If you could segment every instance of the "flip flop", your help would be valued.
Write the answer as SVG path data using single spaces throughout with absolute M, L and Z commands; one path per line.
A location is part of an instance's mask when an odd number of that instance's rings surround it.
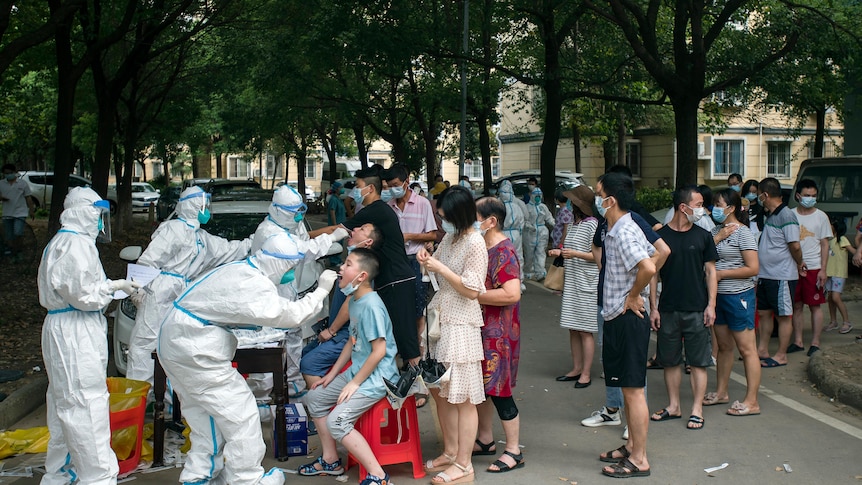
M 681 419 L 681 415 L 671 415 L 665 408 L 661 409 L 661 410 L 654 412 L 650 418 L 651 420 L 656 422 L 677 419 Z
M 780 363 L 775 360 L 771 358 L 767 358 L 767 359 L 762 360 L 761 365 L 762 368 L 771 368 L 785 366 L 788 364 L 784 363 Z
M 720 404 L 725 404 L 729 402 L 729 398 L 719 399 L 717 393 L 713 392 L 705 394 L 702 405 L 706 406 L 710 406 Z
M 705 421 L 703 417 L 695 415 L 691 415 L 686 426 L 687 430 L 702 430 L 705 425 Z M 692 427 L 691 424 L 699 424 L 699 427 Z
M 752 412 L 748 406 L 736 400 L 731 407 L 725 413 L 732 416 L 749 416 L 760 415 L 760 410 Z

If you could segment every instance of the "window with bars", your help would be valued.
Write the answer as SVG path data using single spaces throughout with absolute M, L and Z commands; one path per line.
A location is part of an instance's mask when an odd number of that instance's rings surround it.
M 313 159 L 309 159 L 306 161 L 305 172 L 305 178 L 307 179 L 312 178 L 310 179 L 316 178 L 316 171 L 317 161 Z
M 767 175 L 772 177 L 783 178 L 790 178 L 791 152 L 791 142 L 787 141 L 772 141 L 767 143 Z
M 249 169 L 248 162 L 244 161 L 242 157 L 234 156 L 228 156 L 228 178 L 248 178 Z
M 529 147 L 529 169 L 541 169 L 541 145 L 534 145 Z
M 823 153 L 823 157 L 833 157 L 838 156 L 836 148 L 836 144 L 831 140 L 824 140 Z M 808 158 L 819 158 L 814 152 L 814 140 L 813 138 L 807 143 L 808 149 Z
M 474 160 L 469 163 L 465 163 L 465 174 L 472 180 L 482 180 L 484 175 L 483 165 L 481 160 Z M 492 179 L 497 179 L 500 175 L 500 161 L 499 157 L 491 157 L 491 165 Z
M 743 140 L 717 140 L 714 142 L 713 173 L 714 176 L 727 176 L 733 173 L 738 173 L 743 174 L 744 146 Z

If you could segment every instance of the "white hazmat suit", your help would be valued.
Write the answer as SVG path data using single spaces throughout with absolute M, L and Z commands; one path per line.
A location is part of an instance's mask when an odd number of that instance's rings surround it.
M 166 315 L 160 331 L 158 351 L 159 358 L 183 405 L 183 413 L 191 428 L 191 448 L 179 480 L 184 483 L 228 483 L 234 485 L 283 484 L 284 474 L 276 468 L 265 474 L 261 465 L 265 450 L 255 399 L 241 375 L 230 365 L 238 343 L 230 328 L 253 328 L 260 327 L 295 328 L 320 310 L 337 277 L 333 271 L 326 271 L 320 276 L 318 289 L 295 302 L 279 296 L 277 286 L 283 276 L 296 264 L 298 248 L 287 234 L 276 234 L 265 241 L 261 250 L 245 260 L 224 265 L 198 278 L 174 301 L 173 307 Z
M 330 235 L 325 233 L 311 240 L 301 220 L 307 208 L 300 194 L 290 186 L 286 185 L 276 190 L 266 218 L 257 228 L 252 246 L 252 253 L 256 252 L 268 238 L 276 234 L 288 234 L 296 245 L 301 258 L 294 270 L 295 274 L 291 280 L 278 285 L 279 295 L 290 300 L 296 300 L 299 292 L 305 289 L 295 286 L 300 282 L 303 271 L 315 272 L 316 259 L 326 255 L 333 243 L 348 236 L 348 232 L 344 229 L 337 230 Z M 285 331 L 284 344 L 287 356 L 286 369 L 289 396 L 294 397 L 304 393 L 306 384 L 300 373 L 299 364 L 302 351 L 302 328 L 296 328 Z M 253 374 L 248 381 L 257 396 L 267 395 L 272 387 L 271 377 L 268 373 L 265 377 Z
M 527 207 L 524 230 L 524 251 L 525 267 L 524 274 L 526 278 L 541 281 L 546 275 L 545 263 L 549 238 L 549 227 L 553 227 L 555 221 L 547 206 L 542 201 L 542 191 L 537 188 L 531 192 L 530 201 Z
M 519 261 L 521 285 L 524 290 L 524 264 L 523 233 L 526 209 L 526 205 L 518 198 L 514 196 L 513 189 L 510 181 L 506 180 L 502 182 L 498 191 L 498 196 L 504 204 L 506 211 L 506 218 L 502 225 L 502 230 L 511 241 L 515 248 Z
M 115 290 L 122 289 L 129 293 L 134 291 L 133 285 L 123 280 L 107 280 L 94 242 L 99 232 L 101 210 L 93 205 L 102 199 L 90 188 L 78 187 L 70 190 L 64 202 L 64 210 L 60 217 L 61 228 L 46 246 L 38 272 L 39 303 L 48 310 L 42 329 L 42 351 L 49 381 L 47 393 L 47 422 L 50 434 L 45 464 L 46 472 L 40 483 L 44 485 L 64 485 L 74 482 L 81 485 L 117 484 L 118 460 L 110 447 L 109 398 L 106 382 L 106 369 L 108 357 L 107 322 L 102 312 L 111 301 Z
M 149 245 L 138 260 L 138 264 L 160 269 L 161 273 L 147 285 L 138 306 L 135 324 L 131 334 L 127 372 L 127 378 L 153 383 L 154 363 L 151 354 L 156 349 L 159 327 L 165 314 L 172 306 L 172 302 L 192 280 L 207 271 L 225 263 L 248 257 L 252 243 L 251 238 L 240 241 L 231 241 L 211 234 L 200 227 L 199 215 L 205 213 L 209 196 L 200 187 L 194 186 L 183 191 L 176 206 L 177 218 L 161 223 L 152 236 Z M 202 215 L 203 220 L 207 219 L 209 215 Z

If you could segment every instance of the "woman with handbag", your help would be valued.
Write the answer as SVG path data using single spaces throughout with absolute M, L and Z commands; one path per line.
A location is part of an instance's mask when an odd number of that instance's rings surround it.
M 478 299 L 483 308 L 484 322 L 482 333 L 485 357 L 483 364 L 483 378 L 487 400 L 479 406 L 479 428 L 473 455 L 496 455 L 496 447 L 493 435 L 493 416 L 495 407 L 505 435 L 506 445 L 503 453 L 486 471 L 493 473 L 507 472 L 524 466 L 524 459 L 519 446 L 519 411 L 511 394 L 516 382 L 520 350 L 520 327 L 519 304 L 521 297 L 519 278 L 520 269 L 516 251 L 512 243 L 501 230 L 501 224 L 506 215 L 504 204 L 496 198 L 487 197 L 477 200 L 480 233 L 484 233 L 489 263 L 485 282 L 486 292 L 480 295 Z
M 576 381 L 574 387 L 579 389 L 588 387 L 591 383 L 591 367 L 595 350 L 594 333 L 598 332 L 597 321 L 597 303 L 598 269 L 592 253 L 592 239 L 599 222 L 593 215 L 594 192 L 583 184 L 563 193 L 571 201 L 574 221 L 567 229 L 563 249 L 553 249 L 548 252 L 551 257 L 562 256 L 565 260 L 565 273 L 562 302 L 560 326 L 568 330 L 573 366 L 569 372 L 556 378 L 560 382 Z
M 488 255 L 484 241 L 476 226 L 476 206 L 470 191 L 460 186 L 452 186 L 442 199 L 438 199 L 437 210 L 442 220 L 442 226 L 446 234 L 432 257 L 423 248 L 416 257 L 427 271 L 434 274 L 440 288 L 428 306 L 439 314 L 440 340 L 432 348 L 432 356 L 445 365 L 451 376 L 437 389 L 431 391 L 436 403 L 444 441 L 443 454 L 426 464 L 429 472 L 440 471 L 431 483 L 465 483 L 474 481 L 475 476 L 471 460 L 471 455 L 478 428 L 478 416 L 476 406 L 486 400 L 482 378 L 482 362 L 484 358 L 481 330 L 483 322 L 478 296 L 485 292 L 485 281 L 488 265 Z

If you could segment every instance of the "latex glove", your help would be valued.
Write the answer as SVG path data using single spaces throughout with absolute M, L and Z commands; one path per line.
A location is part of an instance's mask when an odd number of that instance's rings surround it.
M 131 294 L 130 293 L 130 298 L 137 308 L 140 308 L 146 295 L 145 291 L 139 290 Z
M 142 288 L 140 284 L 136 282 L 123 279 L 112 280 L 112 288 L 114 292 L 118 291 L 122 291 L 127 294 L 132 295 L 137 289 Z
M 350 234 L 348 230 L 342 227 L 339 227 L 333 231 L 331 235 L 333 241 L 340 241 L 350 236 Z
M 331 291 L 338 276 L 336 272 L 331 270 L 325 270 L 320 274 L 318 281 L 318 290 L 323 289 L 327 294 Z

